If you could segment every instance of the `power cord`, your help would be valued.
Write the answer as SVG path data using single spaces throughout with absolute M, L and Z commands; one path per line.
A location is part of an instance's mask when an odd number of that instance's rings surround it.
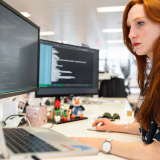
M 34 155 L 30 157 L 32 157 L 34 160 L 39 160 L 41 159 Z
M 52 123 L 51 127 L 48 128 L 52 128 L 54 124 Z
M 13 114 L 15 115 L 11 115 L 7 117 L 4 121 L 1 122 L 5 124 L 3 125 L 6 125 L 6 121 L 11 117 L 14 117 L 12 119 L 17 116 L 22 117 L 20 116 L 25 116 L 23 115 Z
M 24 118 L 28 121 L 30 128 L 31 126 L 30 121 L 24 116 Z
M 12 119 L 17 116 L 25 118 L 25 120 L 27 120 L 29 124 L 30 128 L 31 127 L 31 123 L 30 122 L 26 117 L 27 116 L 16 114 L 12 115 L 11 115 L 7 117 L 4 121 L 1 122 L 5 124 L 3 125 L 6 125 L 6 121 L 11 117 L 12 117 Z

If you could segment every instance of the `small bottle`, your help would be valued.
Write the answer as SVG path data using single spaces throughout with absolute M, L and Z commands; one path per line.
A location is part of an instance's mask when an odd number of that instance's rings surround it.
M 70 110 L 67 110 L 67 119 L 69 122 L 70 118 Z

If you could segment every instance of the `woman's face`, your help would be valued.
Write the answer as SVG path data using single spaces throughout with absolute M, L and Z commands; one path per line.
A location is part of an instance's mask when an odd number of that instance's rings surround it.
M 147 18 L 144 12 L 142 4 L 135 4 L 130 10 L 128 14 L 127 25 L 130 29 L 129 35 L 128 36 L 135 50 L 137 55 L 148 55 L 151 62 L 152 62 L 153 50 L 154 45 L 156 41 L 160 36 L 160 23 L 157 23 L 152 21 Z

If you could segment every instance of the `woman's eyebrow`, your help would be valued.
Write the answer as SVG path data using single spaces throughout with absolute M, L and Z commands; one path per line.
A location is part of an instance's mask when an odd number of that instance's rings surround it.
M 144 17 L 137 17 L 132 21 L 137 21 L 135 20 L 142 18 L 146 18 Z
M 142 18 L 146 18 L 144 17 L 137 17 L 132 21 L 137 21 L 135 20 Z M 130 24 L 127 20 L 127 25 Z

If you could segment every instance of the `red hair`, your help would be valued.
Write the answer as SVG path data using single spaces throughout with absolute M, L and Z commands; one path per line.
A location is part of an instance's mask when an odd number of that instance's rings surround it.
M 156 122 L 160 127 L 160 38 L 159 38 L 154 46 L 153 51 L 153 57 L 152 68 L 150 73 L 150 77 L 147 73 L 147 69 L 148 67 L 147 63 L 148 57 L 147 55 L 138 56 L 135 51 L 129 38 L 128 37 L 129 33 L 129 29 L 127 26 L 127 22 L 128 14 L 131 8 L 136 4 L 143 4 L 143 8 L 147 18 L 154 22 L 160 23 L 160 0 L 131 0 L 127 5 L 123 14 L 123 33 L 124 43 L 132 54 L 136 57 L 136 61 L 138 69 L 138 84 L 142 94 L 143 88 L 144 90 L 146 79 L 148 82 L 148 77 L 149 79 L 149 86 L 147 89 L 146 95 L 140 109 L 138 114 L 136 114 L 136 109 L 135 112 L 135 117 L 138 122 L 142 122 L 139 124 L 146 130 L 148 130 L 153 117 L 154 116 Z

